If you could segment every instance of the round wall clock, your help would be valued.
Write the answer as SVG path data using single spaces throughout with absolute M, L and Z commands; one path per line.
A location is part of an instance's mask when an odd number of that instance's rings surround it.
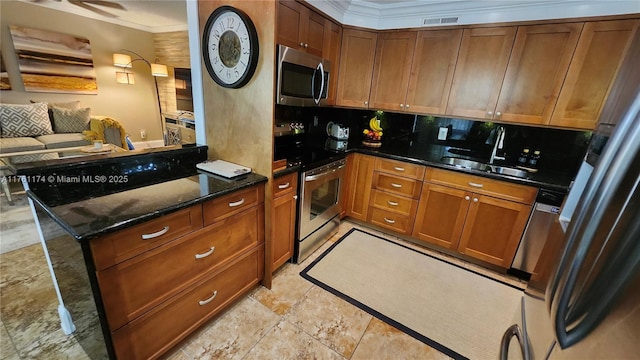
M 213 80 L 221 86 L 228 88 L 238 88 L 244 86 L 254 74 L 257 64 L 259 52 L 257 33 L 254 25 L 250 18 L 242 11 L 230 6 L 220 6 L 209 17 L 204 28 L 202 43 L 202 50 L 206 68 Z

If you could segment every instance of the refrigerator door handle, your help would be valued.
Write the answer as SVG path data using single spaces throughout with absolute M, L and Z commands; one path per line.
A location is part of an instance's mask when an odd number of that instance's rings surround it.
M 511 339 L 515 336 L 517 339 L 519 344 L 523 359 L 528 360 L 528 355 L 525 349 L 524 339 L 522 331 L 519 325 L 515 324 L 507 329 L 503 335 L 501 342 L 500 356 L 500 360 L 507 360 Z

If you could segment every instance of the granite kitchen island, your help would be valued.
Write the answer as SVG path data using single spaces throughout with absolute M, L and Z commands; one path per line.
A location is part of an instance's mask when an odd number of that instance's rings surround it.
M 49 255 L 53 275 L 61 296 L 61 318 L 65 332 L 73 332 L 91 359 L 114 358 L 157 358 L 259 283 L 264 273 L 264 185 L 268 178 L 253 173 L 230 179 L 196 171 L 195 163 L 205 160 L 206 147 L 172 154 L 159 152 L 132 159 L 62 167 L 55 170 L 43 168 L 45 178 L 56 181 L 32 182 L 37 177 L 23 175 L 30 188 L 26 191 L 31 202 L 42 234 L 44 251 Z M 65 325 L 64 312 L 68 312 L 72 322 Z M 180 164 L 180 173 L 176 172 L 176 163 Z M 126 169 L 126 161 L 134 164 Z M 118 174 L 109 171 L 117 168 Z

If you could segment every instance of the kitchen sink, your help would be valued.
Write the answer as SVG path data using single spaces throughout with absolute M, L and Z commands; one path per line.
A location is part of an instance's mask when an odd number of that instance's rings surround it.
M 495 165 L 488 164 L 481 162 L 454 157 L 442 157 L 440 161 L 444 164 L 451 165 L 461 168 L 470 169 L 481 171 L 485 171 L 498 174 L 522 178 L 527 178 L 531 175 L 528 171 L 512 167 L 503 166 Z
M 451 165 L 462 168 L 484 171 L 490 170 L 489 165 L 481 162 L 454 157 L 441 157 L 441 162 L 448 165 Z
M 488 165 L 491 172 L 504 175 L 517 177 L 524 178 L 528 178 L 530 175 L 530 173 L 524 170 L 510 167 L 499 166 L 493 165 Z

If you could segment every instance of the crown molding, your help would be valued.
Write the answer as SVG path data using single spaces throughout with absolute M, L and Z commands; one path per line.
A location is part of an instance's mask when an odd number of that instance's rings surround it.
M 526 0 L 452 0 L 448 1 L 437 0 L 390 1 L 370 0 L 305 0 L 310 4 L 343 24 L 379 30 L 435 26 L 480 24 L 540 20 L 631 14 L 640 13 L 640 1 L 634 0 Z M 449 18 L 457 16 L 458 22 L 449 24 L 422 25 L 423 19 Z

